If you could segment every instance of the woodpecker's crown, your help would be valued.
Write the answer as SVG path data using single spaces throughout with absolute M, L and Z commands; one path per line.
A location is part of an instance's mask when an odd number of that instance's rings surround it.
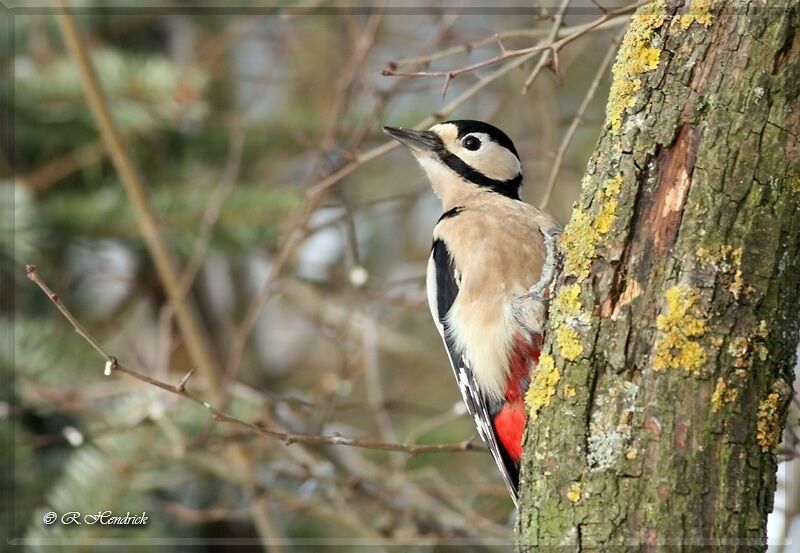
M 410 149 L 425 170 L 437 192 L 447 186 L 447 181 L 456 176 L 459 180 L 482 187 L 518 200 L 522 178 L 522 172 L 518 153 L 511 139 L 501 130 L 485 122 L 470 120 L 455 120 L 436 124 L 427 131 L 420 131 L 385 126 L 384 131 Z

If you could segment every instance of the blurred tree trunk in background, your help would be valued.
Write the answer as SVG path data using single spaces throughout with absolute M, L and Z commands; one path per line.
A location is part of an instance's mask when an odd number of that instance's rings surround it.
M 582 191 L 564 235 L 565 261 L 558 292 L 552 303 L 548 342 L 527 398 L 531 414 L 523 461 L 518 536 L 521 550 L 534 545 L 572 544 L 580 548 L 605 551 L 624 544 L 647 548 L 661 544 L 706 546 L 727 545 L 734 549 L 764 549 L 767 514 L 771 511 L 776 479 L 776 454 L 790 397 L 800 297 L 800 4 L 794 0 L 780 8 L 760 2 L 726 3 L 696 0 L 690 6 L 656 1 L 638 10 L 618 53 L 607 110 L 606 126 L 587 171 Z

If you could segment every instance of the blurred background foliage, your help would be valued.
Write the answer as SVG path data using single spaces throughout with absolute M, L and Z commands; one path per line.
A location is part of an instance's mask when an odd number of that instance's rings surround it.
M 13 443 L 14 471 L 4 471 L 4 493 L 15 497 L 4 513 L 12 537 L 26 538 L 32 549 L 53 539 L 68 551 L 83 543 L 101 551 L 107 538 L 124 538 L 134 544 L 201 545 L 208 551 L 259 537 L 296 544 L 410 545 L 426 551 L 456 544 L 461 551 L 508 543 L 511 504 L 489 456 L 481 451 L 410 454 L 331 446 L 285 445 L 215 422 L 198 406 L 119 374 L 103 377 L 103 362 L 60 317 L 50 301 L 25 278 L 24 263 L 32 263 L 93 334 L 124 363 L 157 379 L 175 383 L 192 367 L 126 196 L 87 107 L 81 81 L 51 12 L 22 9 L 1 32 L 13 47 L 2 63 L 14 77 L 2 90 L 2 102 L 12 121 L 11 148 L 2 152 L 0 268 L 6 286 L 2 296 L 4 377 L 12 384 L 2 391 L 4 443 Z M 117 125 L 127 139 L 177 259 L 184 267 L 206 232 L 210 241 L 189 294 L 222 372 L 238 325 L 276 263 L 289 224 L 308 204 L 308 190 L 362 153 L 386 142 L 380 124 L 409 125 L 439 110 L 492 72 L 490 67 L 455 78 L 442 98 L 442 80 L 386 77 L 379 72 L 394 60 L 484 42 L 413 69 L 460 67 L 498 54 L 494 33 L 510 31 L 505 47 L 526 47 L 550 32 L 555 5 L 509 10 L 419 8 L 415 10 L 338 9 L 335 5 L 301 11 L 264 10 L 115 9 L 116 2 L 87 1 L 72 4 Z M 275 424 L 301 434 L 333 434 L 405 443 L 451 443 L 466 440 L 475 432 L 463 409 L 424 297 L 424 271 L 439 205 L 410 156 L 398 149 L 362 164 L 334 185 L 300 227 L 301 239 L 256 322 L 228 392 L 229 410 L 244 420 Z M 560 56 L 561 83 L 543 71 L 526 94 L 519 92 L 537 59 L 487 85 L 449 117 L 489 120 L 513 136 L 525 165 L 525 200 L 539 204 L 560 144 L 624 20 L 575 40 Z M 603 76 L 563 157 L 548 210 L 565 224 L 602 122 L 608 76 Z M 39 521 L 46 511 L 94 511 L 147 512 L 151 522 L 143 528 L 45 526 Z M 594 4 L 574 2 L 562 24 L 571 27 L 601 15 Z M 199 375 L 189 387 L 210 395 Z M 244 444 L 244 460 L 231 453 L 233 443 Z

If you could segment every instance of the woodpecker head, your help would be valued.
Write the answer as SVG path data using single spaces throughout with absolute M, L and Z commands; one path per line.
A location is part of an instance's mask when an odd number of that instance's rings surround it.
M 385 132 L 409 148 L 427 174 L 435 190 L 445 204 L 458 195 L 478 188 L 492 191 L 514 199 L 519 199 L 519 190 L 522 180 L 521 164 L 514 144 L 503 131 L 485 122 L 470 120 L 456 120 L 436 124 L 427 131 L 422 131 L 384 126 Z

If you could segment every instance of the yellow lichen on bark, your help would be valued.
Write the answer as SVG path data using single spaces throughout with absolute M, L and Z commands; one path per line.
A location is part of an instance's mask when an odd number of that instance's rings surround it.
M 561 325 L 556 328 L 556 332 L 555 341 L 563 358 L 569 361 L 574 361 L 577 357 L 583 353 L 584 349 L 580 341 L 577 331 L 570 327 L 565 325 Z
M 755 334 L 758 341 L 757 346 L 756 345 L 758 357 L 760 361 L 766 361 L 769 354 L 767 346 L 762 342 L 768 338 L 768 328 L 766 320 L 761 320 Z
M 579 481 L 574 483 L 572 483 L 566 495 L 568 499 L 574 503 L 576 503 L 581 500 L 582 485 Z
M 665 294 L 665 312 L 658 316 L 656 323 L 657 327 L 660 332 L 655 344 L 655 355 L 653 363 L 654 370 L 659 370 L 667 368 L 682 368 L 687 371 L 698 372 L 706 360 L 706 352 L 698 340 L 706 334 L 707 324 L 706 319 L 698 313 L 696 308 L 697 296 L 695 292 L 674 285 Z
M 719 412 L 722 407 L 727 403 L 731 403 L 737 399 L 739 395 L 739 390 L 728 385 L 723 378 L 719 377 L 717 381 L 716 385 L 711 397 L 712 411 L 715 413 Z
M 735 336 L 731 338 L 726 352 L 731 356 L 733 366 L 740 369 L 751 369 L 756 359 L 762 361 L 766 361 L 769 355 L 769 351 L 765 342 L 768 336 L 768 328 L 766 320 L 761 320 L 756 328 L 744 336 Z
M 751 287 L 745 287 L 741 265 L 743 252 L 742 248 L 734 248 L 729 245 L 723 245 L 718 248 L 709 248 L 701 246 L 696 251 L 697 259 L 702 263 L 708 265 L 717 271 L 730 276 L 731 280 L 728 286 L 728 289 L 735 299 L 739 299 L 742 292 L 747 292 L 751 291 Z
M 578 282 L 583 281 L 588 275 L 592 258 L 594 257 L 598 235 L 588 214 L 577 207 L 573 213 L 570 221 L 565 228 L 562 238 L 562 243 L 565 249 L 564 269 L 567 274 L 577 277 Z
M 757 440 L 763 452 L 774 452 L 780 441 L 782 430 L 780 416 L 783 400 L 778 392 L 770 392 L 759 404 L 757 419 Z
M 577 284 L 572 284 L 561 289 L 553 302 L 551 316 L 557 317 L 562 316 L 566 317 L 571 315 L 574 316 L 578 314 L 582 308 L 580 300 L 580 286 Z
M 575 276 L 578 281 L 562 289 L 554 301 L 550 315 L 555 332 L 555 341 L 562 356 L 569 361 L 573 361 L 584 352 L 577 326 L 588 323 L 589 315 L 582 311 L 580 299 L 580 284 L 589 274 L 591 262 L 595 255 L 597 241 L 611 230 L 616 214 L 618 203 L 617 197 L 623 184 L 622 175 L 616 175 L 605 182 L 596 198 L 596 216 L 594 220 L 583 210 L 576 208 L 571 219 L 562 236 L 562 243 L 566 251 L 564 267 L 566 274 Z
M 548 354 L 543 354 L 540 358 L 537 366 L 532 372 L 532 376 L 530 385 L 525 397 L 525 402 L 531 418 L 535 420 L 538 416 L 538 412 L 545 406 L 549 405 L 551 397 L 555 394 L 556 386 L 560 379 L 560 373 L 558 369 L 555 365 L 554 358 Z
M 635 13 L 621 45 L 612 71 L 613 77 L 607 107 L 607 121 L 613 132 L 619 131 L 623 114 L 626 110 L 635 106 L 636 102 L 635 94 L 643 85 L 639 75 L 657 68 L 660 60 L 661 49 L 652 44 L 655 32 L 665 21 L 665 1 L 658 0 L 642 7 Z
M 682 30 L 688 29 L 692 23 L 696 22 L 708 28 L 712 22 L 711 10 L 715 4 L 715 0 L 693 0 L 690 5 L 687 12 L 679 16 L 679 23 Z
M 735 299 L 739 299 L 740 295 L 744 288 L 741 265 L 742 253 L 742 248 L 738 248 L 732 251 L 732 259 L 735 269 L 732 281 L 729 286 L 729 291 L 731 292 Z
M 565 252 L 564 270 L 566 274 L 575 276 L 580 284 L 589 274 L 591 262 L 595 255 L 598 240 L 610 231 L 616 215 L 618 204 L 617 198 L 623 183 L 623 176 L 619 174 L 608 179 L 602 186 L 594 204 L 594 218 L 581 208 L 575 208 L 571 218 L 565 229 L 561 239 Z
M 601 202 L 600 209 L 596 218 L 595 227 L 598 233 L 602 235 L 608 233 L 612 226 L 615 217 L 618 204 L 617 196 L 620 191 L 623 180 L 621 175 L 616 175 L 607 181 L 600 192 L 599 197 Z
M 573 361 L 584 352 L 584 348 L 580 340 L 580 336 L 576 327 L 587 323 L 589 319 L 588 313 L 584 312 L 580 301 L 580 295 L 581 289 L 579 284 L 573 283 L 560 291 L 553 302 L 550 313 L 551 323 L 555 330 L 555 342 L 562 356 L 569 361 Z

